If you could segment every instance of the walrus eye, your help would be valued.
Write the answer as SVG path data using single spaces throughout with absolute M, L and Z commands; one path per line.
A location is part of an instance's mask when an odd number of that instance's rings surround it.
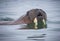
M 42 16 L 42 14 L 40 13 L 36 16 Z

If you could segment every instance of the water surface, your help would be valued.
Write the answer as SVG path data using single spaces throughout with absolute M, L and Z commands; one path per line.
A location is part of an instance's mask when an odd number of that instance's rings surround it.
M 21 25 L 0 25 L 0 41 L 60 41 L 60 0 L 0 0 L 0 18 L 5 17 L 7 17 L 12 18 L 16 20 L 21 16 L 25 14 L 26 14 L 27 11 L 31 9 L 37 8 L 41 9 L 40 8 L 44 10 L 47 14 L 47 29 L 31 30 L 19 30 L 17 29 L 23 26 Z

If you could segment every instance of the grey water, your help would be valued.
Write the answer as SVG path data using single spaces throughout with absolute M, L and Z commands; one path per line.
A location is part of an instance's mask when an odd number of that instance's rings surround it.
M 15 20 L 16 20 L 23 15 L 26 14 L 27 11 L 31 9 L 37 8 L 42 9 L 46 12 L 47 16 L 47 29 L 43 29 L 33 30 L 17 30 L 23 26 L 24 25 L 0 25 L 0 41 L 60 41 L 60 0 L 0 0 L 0 18 L 7 18 L 5 17 L 11 18 Z

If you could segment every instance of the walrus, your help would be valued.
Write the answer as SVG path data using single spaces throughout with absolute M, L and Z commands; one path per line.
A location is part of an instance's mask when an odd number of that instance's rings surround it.
M 15 21 L 5 22 L 0 22 L 0 25 L 12 25 L 23 24 L 27 24 L 27 29 L 28 27 L 32 29 L 36 29 L 43 28 L 45 25 L 46 27 L 47 16 L 45 12 L 46 11 L 44 11 L 41 9 L 32 9 L 26 12 L 28 13 L 24 14 L 26 15 L 19 18 L 19 19 Z

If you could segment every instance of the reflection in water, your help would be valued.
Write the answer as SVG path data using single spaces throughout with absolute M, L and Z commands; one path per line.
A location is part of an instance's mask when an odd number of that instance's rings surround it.
M 41 39 L 40 37 L 40 39 L 38 38 L 36 39 L 31 39 L 29 40 L 38 41 L 45 41 L 45 39 Z
M 37 36 L 33 36 L 27 38 L 42 38 L 46 36 L 42 34 L 43 35 Z
M 43 34 L 41 35 L 35 35 L 28 37 L 28 39 L 33 40 L 42 40 L 40 39 L 44 40 L 44 39 L 46 35 L 47 34 Z
M 40 41 L 38 40 L 44 40 L 45 34 L 45 30 L 44 29 L 42 30 L 43 29 L 39 30 L 31 30 L 33 29 L 29 30 L 17 30 L 17 26 L 19 29 L 19 25 L 13 25 L 15 26 L 11 25 L 13 26 L 9 25 L 4 25 L 6 26 L 0 26 L 0 29 L 5 31 L 0 32 L 2 33 L 0 39 L 3 41 L 36 41 L 34 40 L 38 41 L 36 40 Z M 4 28 L 5 27 L 7 28 Z M 8 29 L 8 27 L 9 27 L 9 28 Z M 13 28 L 12 29 L 12 27 L 13 27 Z M 39 34 L 39 32 L 40 32 L 40 33 Z M 43 32 L 43 33 L 42 34 L 42 32 Z

